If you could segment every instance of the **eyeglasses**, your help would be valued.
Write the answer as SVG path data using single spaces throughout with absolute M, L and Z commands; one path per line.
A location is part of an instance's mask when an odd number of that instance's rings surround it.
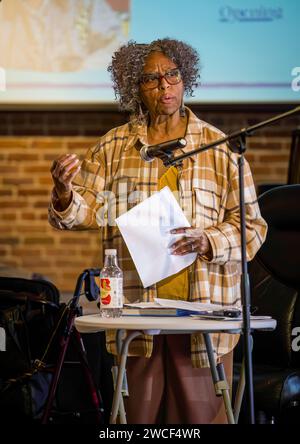
M 158 73 L 153 73 L 143 74 L 141 77 L 140 82 L 144 89 L 153 89 L 159 86 L 159 84 L 163 77 L 170 85 L 174 85 L 179 83 L 182 79 L 181 74 L 179 69 L 175 68 L 162 75 Z

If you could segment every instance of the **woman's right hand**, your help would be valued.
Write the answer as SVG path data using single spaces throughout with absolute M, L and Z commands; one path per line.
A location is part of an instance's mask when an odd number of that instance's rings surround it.
M 50 170 L 51 172 L 55 190 L 60 202 L 59 208 L 60 212 L 67 208 L 71 201 L 72 197 L 72 191 L 73 187 L 72 182 L 74 178 L 80 170 L 79 160 L 76 154 L 65 154 L 60 157 L 54 161 Z

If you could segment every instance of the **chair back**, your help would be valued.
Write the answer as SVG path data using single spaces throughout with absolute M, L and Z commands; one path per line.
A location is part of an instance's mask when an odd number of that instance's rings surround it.
M 249 271 L 252 284 L 252 305 L 257 306 L 258 310 L 256 314 L 270 315 L 277 320 L 277 329 L 273 332 L 254 334 L 254 358 L 256 363 L 286 367 L 294 366 L 300 367 L 300 353 L 293 351 L 292 343 L 294 338 L 292 334 L 294 327 L 300 326 L 300 201 L 300 184 L 277 187 L 270 190 L 261 195 L 258 199 L 262 215 L 268 224 L 268 231 L 266 240 L 253 261 L 249 265 Z
M 261 195 L 258 199 L 262 215 L 268 224 L 268 234 L 265 242 L 257 254 L 257 258 L 266 270 L 278 280 L 289 287 L 300 289 L 300 184 L 295 184 L 278 187 L 270 190 Z

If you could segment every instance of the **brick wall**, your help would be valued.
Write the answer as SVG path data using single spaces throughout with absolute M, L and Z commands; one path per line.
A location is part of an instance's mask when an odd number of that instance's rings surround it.
M 78 232 L 58 231 L 49 226 L 47 220 L 47 208 L 52 185 L 49 171 L 52 161 L 63 153 L 74 152 L 82 156 L 88 147 L 94 144 L 98 137 L 109 129 L 126 121 L 126 117 L 112 109 L 97 111 L 0 111 L 0 234 L 0 266 L 21 270 L 26 274 L 33 272 L 40 273 L 51 279 L 62 292 L 72 292 L 78 275 L 84 268 L 100 266 L 100 246 L 97 232 Z M 291 131 L 300 125 L 300 118 L 290 118 L 284 121 L 262 130 L 249 140 L 249 148 L 246 156 L 250 163 L 256 184 L 279 182 L 284 184 L 287 174 Z M 218 108 L 193 106 L 194 111 L 204 119 L 227 132 L 254 124 L 292 107 L 254 108 Z

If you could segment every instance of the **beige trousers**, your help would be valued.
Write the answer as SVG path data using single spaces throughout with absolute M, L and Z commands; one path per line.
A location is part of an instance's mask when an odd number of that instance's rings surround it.
M 124 399 L 127 416 L 127 422 L 131 424 L 221 424 L 228 423 L 222 397 L 216 397 L 211 375 L 209 368 L 192 369 L 190 351 L 190 335 L 162 335 L 154 336 L 153 354 L 150 358 L 136 357 L 129 357 L 127 361 L 127 377 L 129 389 L 129 397 Z M 233 352 L 222 357 L 228 384 L 232 385 L 232 376 Z

